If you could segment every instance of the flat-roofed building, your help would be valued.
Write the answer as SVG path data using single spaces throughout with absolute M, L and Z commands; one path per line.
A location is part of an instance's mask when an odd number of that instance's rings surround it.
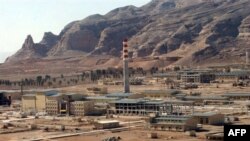
M 34 111 L 35 113 L 36 109 L 36 98 L 35 94 L 26 94 L 22 96 L 22 111 L 26 111 L 24 112 L 30 111 Z
M 174 114 L 172 113 L 179 114 L 186 114 L 187 112 L 192 113 L 193 111 L 193 105 L 194 103 L 190 101 L 168 101 L 158 100 L 138 99 L 122 99 L 116 101 L 110 102 L 111 111 L 115 114 L 130 115 L 138 115 L 143 116 L 148 115 L 152 113 L 157 113 Z
M 81 116 L 83 116 L 88 115 L 92 113 L 94 109 L 94 102 L 92 101 L 73 101 L 75 102 L 70 102 L 70 115 Z
M 83 116 L 91 113 L 92 110 L 93 112 L 94 106 L 94 102 L 85 100 L 84 97 L 84 95 L 78 94 L 64 94 L 58 93 L 58 94 L 47 97 L 46 106 L 46 110 L 47 114 L 52 115 L 59 115 L 57 114 L 64 115 L 68 115 Z
M 22 111 L 42 112 L 46 112 L 49 115 L 68 115 L 83 116 L 92 112 L 94 108 L 94 102 L 86 100 L 84 95 L 80 94 L 68 93 L 58 93 L 54 91 L 49 91 L 51 92 L 40 92 L 33 94 L 27 94 L 22 96 Z
M 46 110 L 46 97 L 54 95 L 56 95 L 57 91 L 46 91 L 44 92 L 39 92 L 31 94 L 26 94 L 22 96 L 22 111 L 39 112 L 45 112 Z
M 104 120 L 102 121 L 98 121 L 94 123 L 95 129 L 107 129 L 116 128 L 120 126 L 119 123 L 119 121 L 115 120 Z
M 215 74 L 211 71 L 213 70 L 192 70 L 186 69 L 188 70 L 183 70 L 179 71 L 172 73 L 174 72 L 166 73 L 162 73 L 154 74 L 154 77 L 165 78 L 171 79 L 175 81 L 180 80 L 181 82 L 190 83 L 211 83 L 209 82 L 215 80 Z
M 208 112 L 204 113 L 194 113 L 193 116 L 197 121 L 199 124 L 214 125 L 220 125 L 224 124 L 225 117 L 224 114 L 222 114 L 214 112 Z
M 166 116 L 161 116 L 151 117 L 149 120 L 149 126 L 151 129 L 158 130 L 174 131 L 178 131 L 182 132 L 186 131 L 193 130 L 197 129 L 197 121 L 191 116 L 183 116 L 170 115 Z

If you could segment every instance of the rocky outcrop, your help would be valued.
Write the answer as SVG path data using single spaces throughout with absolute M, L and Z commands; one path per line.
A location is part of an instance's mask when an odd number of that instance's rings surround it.
M 229 43 L 234 43 L 236 47 L 239 42 L 238 39 L 249 37 L 249 29 L 250 1 L 246 0 L 191 0 L 187 2 L 186 0 L 153 0 L 142 7 L 128 6 L 115 9 L 104 15 L 95 14 L 79 21 L 75 21 L 67 25 L 58 36 L 48 32 L 46 32 L 41 42 L 37 43 L 33 43 L 32 38 L 28 36 L 22 48 L 14 55 L 6 61 L 16 61 L 22 59 L 51 57 L 69 55 L 74 56 L 74 52 L 81 53 L 86 56 L 97 55 L 109 55 L 117 57 L 121 56 L 122 46 L 122 40 L 128 37 L 130 49 L 134 57 L 141 57 L 167 55 L 175 52 L 175 56 L 184 59 L 191 59 L 188 61 L 200 62 L 205 61 L 210 58 L 219 54 L 223 54 L 222 49 L 231 47 Z M 190 57 L 180 54 L 184 49 Z

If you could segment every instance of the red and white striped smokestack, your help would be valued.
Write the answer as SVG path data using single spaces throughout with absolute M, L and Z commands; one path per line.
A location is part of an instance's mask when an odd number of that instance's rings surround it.
M 123 60 L 127 60 L 128 56 L 128 39 L 125 38 L 123 41 Z
M 130 92 L 129 81 L 129 76 L 128 61 L 128 40 L 126 37 L 123 41 L 123 73 L 124 81 L 123 79 L 124 83 L 124 93 L 128 93 Z

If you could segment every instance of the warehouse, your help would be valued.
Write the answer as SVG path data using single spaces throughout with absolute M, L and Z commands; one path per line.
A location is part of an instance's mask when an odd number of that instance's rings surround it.
M 197 113 L 193 114 L 193 116 L 197 121 L 199 124 L 214 125 L 220 125 L 224 124 L 224 120 L 225 118 L 223 114 L 221 114 L 213 112 L 208 112 L 204 113 Z
M 176 131 L 185 132 L 183 131 L 195 130 L 197 127 L 197 121 L 191 116 L 181 116 L 169 115 L 167 116 L 161 116 L 151 117 L 149 120 L 149 126 L 151 129 L 158 130 Z

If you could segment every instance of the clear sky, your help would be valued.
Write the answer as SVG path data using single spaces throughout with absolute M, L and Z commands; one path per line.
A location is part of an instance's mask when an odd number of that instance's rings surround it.
M 151 0 L 0 0 L 0 62 L 4 61 L 6 57 L 11 55 L 20 49 L 27 35 L 31 34 L 35 42 L 39 42 L 42 38 L 44 32 L 50 31 L 54 33 L 54 34 L 58 34 L 63 28 L 68 23 L 76 20 L 80 20 L 90 15 L 99 13 L 100 14 L 104 14 L 116 8 L 128 5 L 142 6 Z

